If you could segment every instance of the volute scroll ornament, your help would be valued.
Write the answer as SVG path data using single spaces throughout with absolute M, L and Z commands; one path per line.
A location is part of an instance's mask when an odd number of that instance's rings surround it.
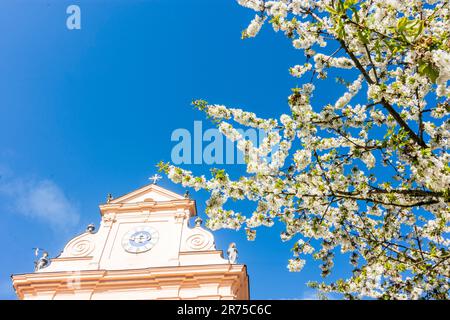
M 184 246 L 184 250 L 189 251 L 211 250 L 215 250 L 215 245 L 213 235 L 208 231 L 204 229 L 200 226 L 201 220 L 197 218 L 195 222 L 195 227 L 189 230 L 185 237 Z
M 186 243 L 188 248 L 192 250 L 201 250 L 207 248 L 210 244 L 210 239 L 204 234 L 203 234 L 197 233 L 199 234 L 195 234 L 188 237 Z
M 88 239 L 80 239 L 77 241 L 75 241 L 69 244 L 68 249 L 67 251 L 70 256 L 80 257 L 87 256 L 93 251 L 95 247 L 94 242 Z

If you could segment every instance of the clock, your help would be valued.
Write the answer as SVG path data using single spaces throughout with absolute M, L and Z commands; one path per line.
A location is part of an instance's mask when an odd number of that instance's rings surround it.
M 139 226 L 131 229 L 123 236 L 122 241 L 122 245 L 125 250 L 130 253 L 140 253 L 145 252 L 149 250 L 154 247 L 154 246 L 158 241 L 159 237 L 159 233 L 154 228 L 147 226 Z

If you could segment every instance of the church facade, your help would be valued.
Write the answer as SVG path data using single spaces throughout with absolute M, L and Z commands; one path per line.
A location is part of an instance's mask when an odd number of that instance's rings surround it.
M 59 257 L 51 259 L 49 265 L 32 273 L 12 275 L 13 285 L 19 299 L 238 299 L 242 300 L 249 299 L 249 290 L 247 270 L 245 265 L 234 263 L 224 258 L 222 251 L 216 249 L 213 235 L 201 226 L 201 220 L 197 218 L 193 226 L 189 226 L 189 219 L 196 215 L 196 206 L 194 201 L 167 190 L 155 184 L 150 184 L 118 198 L 109 200 L 106 204 L 100 205 L 101 221 L 97 232 L 90 228 L 67 243 Z

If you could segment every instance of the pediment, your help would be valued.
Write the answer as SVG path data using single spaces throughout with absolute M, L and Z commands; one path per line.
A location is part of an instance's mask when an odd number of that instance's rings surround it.
M 179 200 L 183 200 L 185 198 L 180 195 L 159 186 L 154 184 L 150 184 L 131 192 L 114 199 L 109 202 L 111 204 L 128 204 L 144 202 L 153 201 L 159 202 Z

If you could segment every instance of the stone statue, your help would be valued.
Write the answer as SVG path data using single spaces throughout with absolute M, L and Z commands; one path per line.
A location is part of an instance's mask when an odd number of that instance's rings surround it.
M 46 251 L 44 251 L 41 258 L 38 259 L 38 261 L 35 261 L 35 271 L 38 271 L 48 266 L 49 263 L 48 254 Z
M 237 262 L 238 252 L 237 247 L 236 249 L 236 245 L 234 242 L 230 244 L 227 251 L 228 259 L 229 263 L 234 264 Z
M 110 203 L 113 199 L 113 197 L 111 193 L 108 193 L 107 198 L 107 203 Z
M 190 194 L 188 190 L 187 190 L 184 195 L 185 200 L 186 199 L 190 199 Z

